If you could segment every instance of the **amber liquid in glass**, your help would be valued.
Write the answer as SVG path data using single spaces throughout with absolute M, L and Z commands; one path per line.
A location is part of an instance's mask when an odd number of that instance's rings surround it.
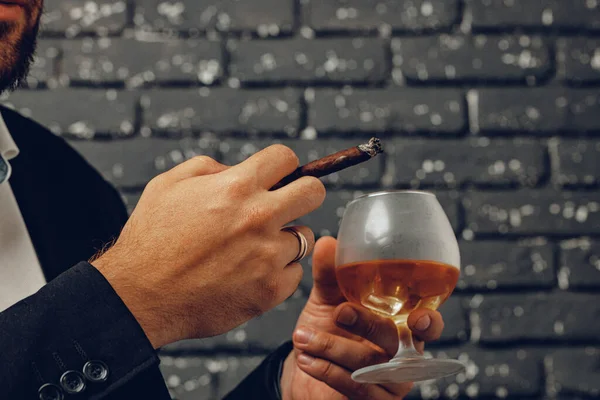
M 360 304 L 378 314 L 393 319 L 396 324 L 404 323 L 412 311 L 418 308 L 427 308 L 435 310 L 450 296 L 455 287 L 459 277 L 459 269 L 449 265 L 431 261 L 403 260 L 374 260 L 346 264 L 335 268 L 338 282 L 343 293 L 349 301 Z

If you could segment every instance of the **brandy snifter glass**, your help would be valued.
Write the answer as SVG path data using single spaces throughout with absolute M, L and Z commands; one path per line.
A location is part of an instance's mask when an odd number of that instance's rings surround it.
M 414 309 L 425 308 L 435 310 L 446 301 L 456 286 L 460 271 L 460 256 L 457 240 L 448 218 L 434 194 L 420 191 L 383 191 L 362 196 L 350 202 L 345 209 L 338 234 L 336 257 L 336 275 L 342 292 L 349 301 L 360 305 L 381 316 L 391 319 L 397 326 L 399 338 L 398 352 L 389 362 L 365 367 L 354 372 L 351 377 L 357 382 L 384 383 L 416 382 L 452 375 L 462 371 L 465 367 L 457 360 L 428 358 L 415 351 L 412 334 L 407 325 L 407 317 Z

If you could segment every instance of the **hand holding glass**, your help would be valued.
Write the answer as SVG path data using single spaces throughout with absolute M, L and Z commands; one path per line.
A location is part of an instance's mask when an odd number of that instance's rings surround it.
M 374 193 L 360 197 L 349 203 L 344 213 L 339 230 L 336 257 L 336 275 L 343 293 L 349 301 L 362 305 L 377 314 L 392 319 L 398 328 L 399 338 L 399 349 L 394 358 L 386 363 L 365 367 L 354 372 L 351 377 L 357 382 L 386 383 L 415 382 L 452 375 L 464 370 L 464 366 L 457 360 L 425 358 L 415 350 L 411 332 L 407 326 L 408 315 L 417 308 L 437 309 L 452 293 L 459 277 L 460 259 L 458 244 L 449 220 L 435 196 L 431 193 L 416 191 L 389 191 Z

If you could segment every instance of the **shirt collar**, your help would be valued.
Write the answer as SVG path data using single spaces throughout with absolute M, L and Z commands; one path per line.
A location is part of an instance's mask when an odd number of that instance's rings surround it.
M 0 111 L 0 153 L 6 160 L 10 160 L 14 158 L 19 154 L 19 150 L 12 137 L 2 117 L 2 113 Z

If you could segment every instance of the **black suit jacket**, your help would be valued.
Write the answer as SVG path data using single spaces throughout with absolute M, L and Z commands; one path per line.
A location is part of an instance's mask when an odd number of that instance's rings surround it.
M 86 261 L 118 235 L 127 218 L 126 210 L 118 193 L 77 153 L 63 140 L 33 121 L 1 106 L 0 111 L 21 154 L 11 161 L 13 172 L 10 182 L 48 283 L 38 292 L 0 313 L 0 399 L 40 399 L 40 389 L 47 398 L 53 400 L 53 392 L 60 391 L 65 399 L 171 399 L 159 369 L 159 358 L 138 323 L 105 278 Z M 278 384 L 282 363 L 292 347 L 287 343 L 271 355 L 229 395 L 226 399 L 279 399 Z M 95 360 L 101 361 L 108 369 L 108 378 L 102 382 L 95 382 L 84 374 L 84 364 Z M 68 394 L 70 380 L 73 390 L 80 390 L 82 381 L 86 387 L 78 394 Z

